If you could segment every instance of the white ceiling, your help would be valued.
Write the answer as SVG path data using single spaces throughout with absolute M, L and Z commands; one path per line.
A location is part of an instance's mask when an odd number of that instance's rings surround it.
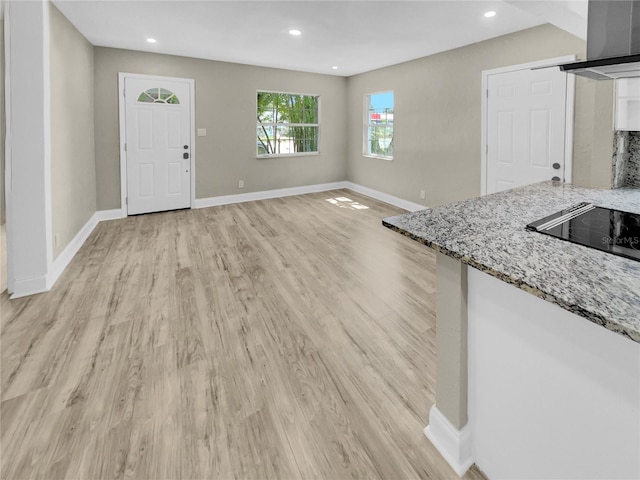
M 499 0 L 379 1 L 340 1 L 324 0 L 272 1 L 268 0 L 200 1 L 181 0 L 163 1 L 96 0 L 90 1 L 53 0 L 55 4 L 93 45 L 145 51 L 311 72 L 348 76 L 440 52 L 550 22 L 585 39 L 586 29 L 586 0 L 506 1 Z M 498 14 L 489 20 L 482 15 L 486 10 L 495 10 Z M 294 28 L 303 31 L 301 36 L 293 37 L 287 32 Z M 146 42 L 147 37 L 157 38 L 157 43 L 152 45 Z

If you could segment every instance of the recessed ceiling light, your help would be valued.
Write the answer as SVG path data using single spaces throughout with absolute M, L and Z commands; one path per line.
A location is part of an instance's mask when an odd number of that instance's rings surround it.
M 158 42 L 157 41 L 155 38 L 148 38 L 145 40 L 149 43 L 150 43 L 154 44 Z
M 484 13 L 484 17 L 489 18 L 493 17 L 497 14 L 496 13 L 495 11 L 488 11 Z
M 289 34 L 293 36 L 297 36 L 301 35 L 301 31 L 296 29 L 291 29 L 290 31 L 289 29 Z
M 338 68 L 338 66 L 333 66 L 331 67 L 333 70 L 337 70 Z

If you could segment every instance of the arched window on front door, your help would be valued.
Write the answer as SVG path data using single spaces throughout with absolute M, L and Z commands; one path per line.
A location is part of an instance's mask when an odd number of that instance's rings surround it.
M 156 88 L 154 87 L 140 94 L 137 101 L 143 103 L 151 103 L 174 104 L 180 104 L 178 97 L 172 92 L 168 90 L 158 87 Z

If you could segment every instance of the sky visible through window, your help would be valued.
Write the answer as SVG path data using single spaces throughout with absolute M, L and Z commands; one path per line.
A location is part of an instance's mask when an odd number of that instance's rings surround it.
M 364 155 L 377 156 L 389 159 L 393 159 L 393 134 L 394 112 L 394 92 L 392 91 L 368 94 L 366 99 L 367 107 L 365 122 L 366 123 L 364 149 Z
M 387 92 L 379 94 L 375 94 L 371 96 L 371 105 L 376 111 L 386 109 L 384 108 L 393 109 L 394 105 L 394 92 L 390 91 L 392 92 Z

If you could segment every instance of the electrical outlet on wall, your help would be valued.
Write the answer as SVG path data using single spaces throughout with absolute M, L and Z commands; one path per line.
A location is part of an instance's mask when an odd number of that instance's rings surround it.
M 238 183 L 238 188 L 242 189 L 243 187 L 244 189 L 244 182 L 243 180 L 239 180 Z
M 420 199 L 424 200 L 425 198 L 426 200 L 426 194 L 425 190 L 421 190 L 420 193 Z

